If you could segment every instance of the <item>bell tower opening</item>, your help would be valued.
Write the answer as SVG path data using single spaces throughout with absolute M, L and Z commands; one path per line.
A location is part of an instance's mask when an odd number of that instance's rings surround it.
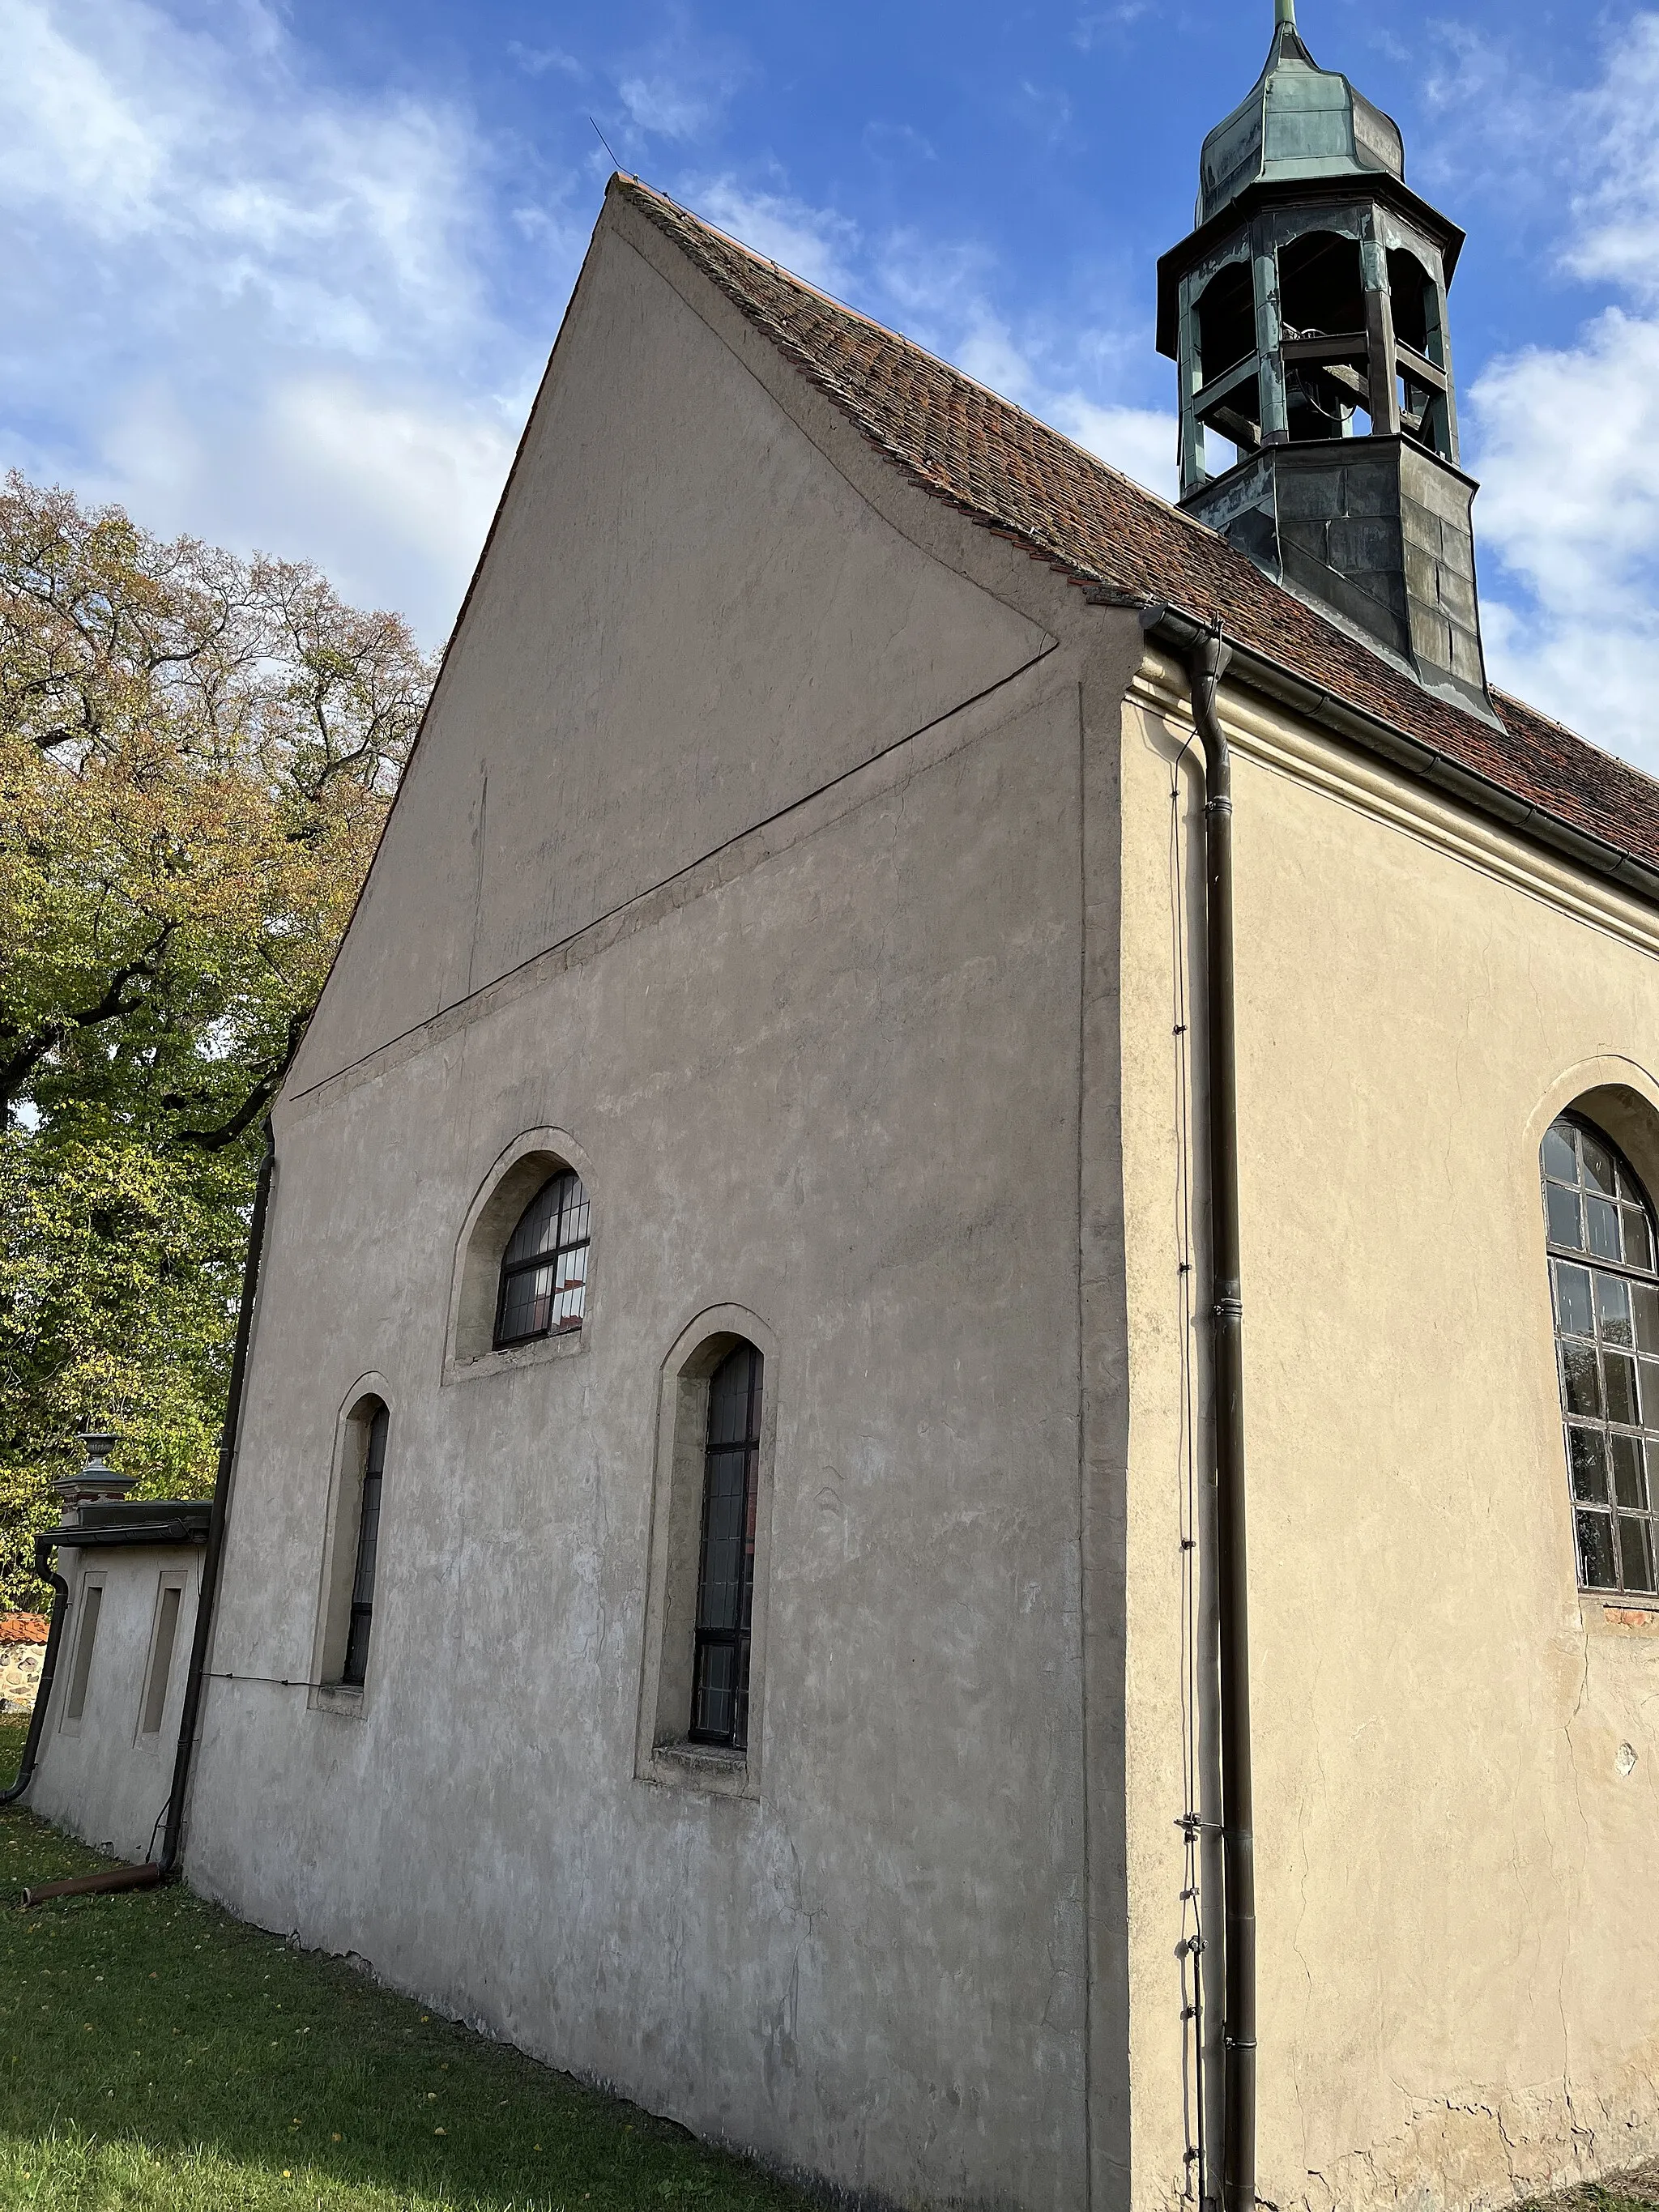
M 1476 593 L 1471 507 L 1477 486 L 1461 469 L 1446 300 L 1464 234 L 1407 185 L 1401 133 L 1341 75 L 1318 68 L 1297 26 L 1295 0 L 1276 0 L 1273 38 L 1261 76 L 1244 100 L 1205 140 L 1194 230 L 1159 263 L 1158 345 L 1179 367 L 1181 505 L 1224 534 L 1260 567 L 1434 691 L 1496 722 L 1486 687 Z

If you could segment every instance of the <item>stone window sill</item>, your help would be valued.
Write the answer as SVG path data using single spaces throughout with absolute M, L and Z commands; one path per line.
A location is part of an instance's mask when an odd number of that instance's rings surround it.
M 443 1385 L 488 1377 L 577 1355 L 583 1351 L 587 1333 L 586 1326 L 556 1333 L 526 1343 L 466 1358 L 447 1357 L 441 1378 Z
M 752 1796 L 747 1753 L 715 1746 L 681 1741 L 655 1746 L 647 1767 L 647 1778 L 671 1786 L 690 1788 L 723 1796 Z
M 310 1701 L 313 1710 L 327 1711 L 350 1717 L 362 1718 L 364 1709 L 364 1693 L 362 1688 L 342 1684 L 319 1685 L 313 1690 Z

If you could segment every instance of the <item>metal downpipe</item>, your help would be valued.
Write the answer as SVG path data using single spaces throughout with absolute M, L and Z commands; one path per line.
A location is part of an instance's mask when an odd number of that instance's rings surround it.
M 185 1806 L 208 1668 L 232 1474 L 239 1437 L 249 1345 L 261 1266 L 266 1217 L 276 1156 L 273 1131 L 267 1117 L 264 1151 L 256 1183 L 225 1418 L 222 1429 L 218 1467 L 201 1573 L 201 1581 L 157 1879 L 168 1880 L 177 1872 L 181 1850 Z
M 69 1596 L 67 1582 L 48 1562 L 48 1554 L 57 1547 L 62 1532 L 57 1528 L 38 1532 L 34 1540 L 34 1561 L 37 1576 L 52 1584 L 54 1593 L 46 1646 L 17 1777 L 0 1795 L 0 1807 L 15 1802 L 21 1796 L 33 1778 L 54 1676 Z
M 1225 2212 L 1253 2212 L 1256 2203 L 1256 1954 L 1242 1339 L 1243 1321 L 1235 1008 L 1231 766 L 1230 749 L 1215 709 L 1217 689 L 1231 656 L 1218 624 L 1193 648 L 1189 664 L 1193 711 L 1206 756 L 1206 994 L 1207 1139 L 1210 1178 L 1219 1686 L 1225 1942 L 1223 2202 Z

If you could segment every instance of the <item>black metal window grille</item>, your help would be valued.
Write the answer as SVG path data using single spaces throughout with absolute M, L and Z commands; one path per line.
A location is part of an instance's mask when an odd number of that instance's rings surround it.
M 1659 1592 L 1659 1286 L 1652 1209 L 1632 1170 L 1609 1139 L 1575 1115 L 1565 1115 L 1552 1124 L 1541 1147 L 1543 1186 L 1566 1453 L 1573 1500 L 1579 1582 L 1585 1589 L 1650 1595 Z
M 710 1378 L 703 1516 L 697 1596 L 690 1740 L 742 1750 L 747 1742 L 763 1373 L 762 1354 L 744 1342 L 726 1356 Z
M 579 1176 L 563 1170 L 549 1178 L 526 1207 L 503 1255 L 494 1343 L 499 1348 L 582 1327 L 589 1245 L 589 1202 Z
M 355 1566 L 346 1648 L 341 1678 L 345 1686 L 362 1687 L 365 1682 L 374 1606 L 382 1485 L 389 1424 L 388 1409 L 380 1405 L 369 1422 L 361 1488 Z

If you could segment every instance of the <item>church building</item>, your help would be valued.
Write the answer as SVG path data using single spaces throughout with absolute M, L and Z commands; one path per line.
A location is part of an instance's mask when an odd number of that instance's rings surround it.
M 1476 597 L 1477 487 L 1462 466 L 1449 303 L 1462 234 L 1411 187 L 1398 128 L 1305 46 L 1288 0 L 1261 79 L 1203 144 L 1195 228 L 1159 264 L 1158 336 L 1178 379 L 1180 501 L 1167 504 L 985 387 L 623 174 L 614 178 L 373 870 L 280 1099 L 222 1484 L 212 1518 L 79 1488 L 57 1534 L 59 1640 L 27 1802 L 139 1862 L 166 1820 L 193 1886 L 540 2057 L 859 2204 L 1042 2212 L 1495 2208 L 1659 2151 L 1659 785 L 1490 684 Z

